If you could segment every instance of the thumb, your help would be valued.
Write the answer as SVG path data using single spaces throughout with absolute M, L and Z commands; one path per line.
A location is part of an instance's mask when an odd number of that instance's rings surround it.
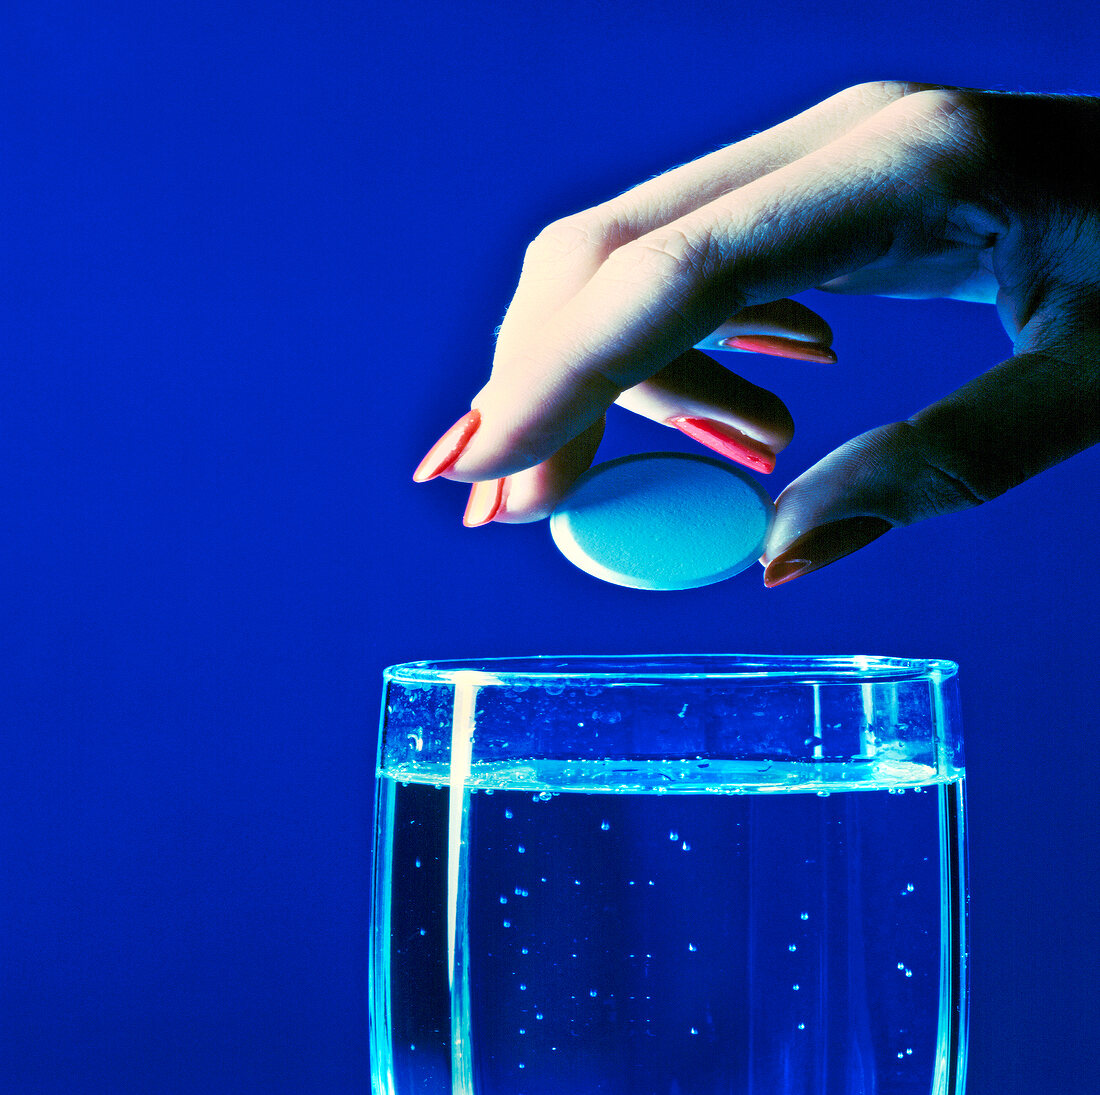
M 787 487 L 777 501 L 777 515 L 764 556 L 766 586 L 772 587 L 826 565 L 864 546 L 892 528 L 979 505 L 1100 440 L 1100 353 L 1094 339 L 1083 338 L 1070 359 L 1038 351 L 1013 357 L 908 420 L 872 429 L 830 453 Z

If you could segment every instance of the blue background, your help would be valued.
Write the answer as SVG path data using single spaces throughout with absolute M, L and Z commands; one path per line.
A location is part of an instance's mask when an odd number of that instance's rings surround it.
M 604 586 L 568 566 L 552 549 L 545 525 L 462 529 L 463 487 L 410 483 L 415 462 L 481 385 L 525 244 L 542 225 L 867 79 L 897 77 L 1011 89 L 1100 91 L 1100 36 L 1094 2 L 900 5 L 561 0 L 529 9 L 508 2 L 367 3 L 5 4 L 0 38 L 1 418 L 3 641 L 1 1076 L 18 1093 L 337 1093 L 366 1091 L 366 922 L 372 758 L 381 666 L 412 658 L 551 652 L 738 651 L 949 656 L 960 661 L 971 773 L 973 981 L 971 1093 L 1100 1090 L 1091 1000 L 1096 976 L 1097 818 L 1094 797 L 1097 452 L 1080 455 L 981 509 L 891 534 L 846 561 L 769 593 L 755 570 L 714 588 L 660 595 Z M 993 310 L 970 304 L 809 297 L 836 329 L 837 369 L 740 356 L 745 373 L 789 402 L 799 431 L 767 485 L 773 491 L 855 432 L 907 415 L 1009 353 Z M 603 453 L 682 447 L 669 430 L 616 413 Z

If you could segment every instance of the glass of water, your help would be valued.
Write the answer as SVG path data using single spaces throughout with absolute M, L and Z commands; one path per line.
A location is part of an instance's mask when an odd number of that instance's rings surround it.
M 701 656 L 560 657 L 404 664 L 387 669 L 378 769 L 371 933 L 370 1008 L 373 1091 L 388 1095 L 962 1095 L 966 1062 L 967 992 L 964 772 L 954 663 L 890 657 Z

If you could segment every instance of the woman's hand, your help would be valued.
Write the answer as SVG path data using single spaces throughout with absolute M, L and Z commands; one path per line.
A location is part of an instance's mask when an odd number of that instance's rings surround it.
M 785 123 L 666 173 L 592 209 L 552 224 L 529 246 L 517 291 L 501 326 L 490 382 L 472 399 L 472 411 L 435 445 L 415 475 L 473 482 L 466 523 L 530 521 L 545 516 L 594 456 L 607 408 L 613 403 L 676 428 L 750 467 L 767 472 L 794 429 L 779 397 L 730 373 L 702 352 L 747 349 L 822 362 L 834 361 L 824 320 L 785 297 L 809 288 L 910 297 L 946 297 L 995 303 L 1016 355 L 908 420 L 871 430 L 834 451 L 786 487 L 764 558 L 766 583 L 772 586 L 838 559 L 894 527 L 978 504 L 1100 440 L 1100 99 L 1007 94 L 878 82 L 850 88 Z

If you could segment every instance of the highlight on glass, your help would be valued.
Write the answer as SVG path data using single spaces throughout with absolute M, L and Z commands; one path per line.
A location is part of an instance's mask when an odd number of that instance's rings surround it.
M 404 664 L 386 669 L 378 764 L 370 956 L 370 1042 L 375 1095 L 675 1095 L 962 1095 L 966 1065 L 967 991 L 964 760 L 953 662 L 857 656 L 686 656 L 554 657 Z

